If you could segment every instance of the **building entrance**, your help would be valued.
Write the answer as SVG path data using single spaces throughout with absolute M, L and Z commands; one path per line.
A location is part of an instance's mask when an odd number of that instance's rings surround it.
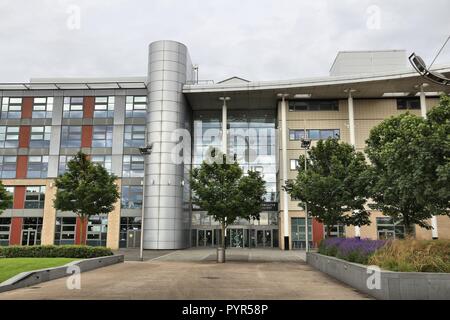
M 226 246 L 232 248 L 269 248 L 278 247 L 278 228 L 268 227 L 254 229 L 243 227 L 233 226 L 227 228 L 226 235 Z M 222 230 L 217 228 L 215 229 L 192 229 L 192 241 L 191 246 L 196 247 L 217 247 L 221 242 L 221 238 Z
M 27 246 L 31 246 L 37 244 L 38 238 L 37 239 L 38 234 L 37 234 L 36 230 L 28 229 L 30 230 L 23 230 L 22 233 L 22 245 Z

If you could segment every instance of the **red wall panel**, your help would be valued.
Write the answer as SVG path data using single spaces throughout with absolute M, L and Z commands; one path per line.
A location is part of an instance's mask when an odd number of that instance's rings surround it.
M 78 216 L 76 219 L 76 229 L 75 240 L 75 244 L 81 244 L 81 240 L 83 238 L 84 239 L 84 243 L 86 243 L 87 231 L 87 219 L 82 223 L 80 218 Z M 82 228 L 82 237 L 81 239 L 80 237 L 80 228 Z
M 83 117 L 86 118 L 93 118 L 95 99 L 95 98 L 91 96 L 86 96 L 88 97 L 84 97 L 83 104 Z
M 23 209 L 24 207 L 25 195 L 26 187 L 24 186 L 15 186 L 14 191 L 13 209 Z
M 84 125 L 83 127 L 82 125 L 81 143 L 81 147 L 88 148 L 90 148 L 92 144 L 93 127 L 90 125 Z
M 17 157 L 16 177 L 16 178 L 20 179 L 21 178 L 26 178 L 27 173 L 27 169 L 28 157 L 23 155 L 21 155 Z
M 315 219 L 313 219 L 313 241 L 316 246 L 318 246 L 320 242 L 324 237 L 324 229 L 323 224 L 319 222 Z
M 29 147 L 30 135 L 31 130 L 31 126 L 21 126 L 19 130 L 19 147 L 22 148 L 27 148 Z
M 11 220 L 10 240 L 10 245 L 19 245 L 21 244 L 21 240 L 22 228 L 23 218 L 21 217 L 13 217 Z
M 21 118 L 24 119 L 31 119 L 32 117 L 33 98 L 34 97 L 24 97 L 22 101 L 22 109 Z

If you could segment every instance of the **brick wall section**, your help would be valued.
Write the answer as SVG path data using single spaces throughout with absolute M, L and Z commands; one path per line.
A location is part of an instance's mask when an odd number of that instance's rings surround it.
M 92 125 L 84 125 L 82 126 L 81 143 L 81 147 L 84 148 L 90 148 L 92 143 L 93 129 Z
M 31 119 L 32 117 L 33 99 L 33 97 L 24 97 L 22 101 L 22 109 L 21 118 L 24 119 Z
M 21 126 L 19 130 L 19 148 L 28 148 L 30 139 L 31 126 L 25 125 L 26 126 Z
M 18 179 L 22 178 L 26 178 L 27 172 L 28 156 L 21 155 L 17 157 L 16 177 Z
M 83 118 L 93 118 L 94 109 L 95 99 L 93 96 L 88 96 L 83 98 Z
M 22 226 L 23 222 L 23 218 L 21 217 L 13 217 L 11 220 L 11 224 L 10 241 L 10 245 L 20 245 L 21 243 Z

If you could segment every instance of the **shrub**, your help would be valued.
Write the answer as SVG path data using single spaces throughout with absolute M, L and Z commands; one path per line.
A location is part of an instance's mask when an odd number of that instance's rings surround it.
M 417 240 L 409 239 L 407 240 L 397 240 L 390 242 L 385 246 L 376 252 L 369 260 L 369 264 L 377 265 L 384 269 L 393 271 L 410 272 L 443 272 L 450 273 L 450 240 Z
M 72 245 L 63 245 L 59 246 L 51 245 L 44 245 L 40 246 L 16 246 L 0 247 L 0 257 L 13 258 L 21 257 L 40 258 L 51 258 L 55 257 L 62 258 L 60 257 L 71 258 L 91 258 L 114 255 L 113 253 L 109 248 Z
M 322 240 L 319 246 L 319 253 L 326 255 L 332 256 L 352 262 L 363 264 L 367 264 L 370 257 L 380 248 L 385 244 L 385 241 L 380 240 L 376 240 L 353 238 L 329 238 Z

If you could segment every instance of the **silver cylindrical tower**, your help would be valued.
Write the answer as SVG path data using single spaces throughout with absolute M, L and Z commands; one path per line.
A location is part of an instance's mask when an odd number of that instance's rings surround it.
M 176 41 L 164 41 L 151 42 L 149 49 L 148 86 L 147 143 L 153 145 L 152 153 L 146 160 L 144 195 L 144 219 L 143 223 L 144 241 L 144 249 L 179 249 L 189 247 L 190 215 L 188 193 L 184 192 L 187 184 L 187 175 L 190 168 L 188 164 L 174 162 L 172 154 L 180 141 L 172 136 L 176 129 L 189 129 L 191 112 L 189 107 L 182 93 L 182 87 L 188 81 L 192 80 L 193 70 L 190 58 L 186 46 Z

